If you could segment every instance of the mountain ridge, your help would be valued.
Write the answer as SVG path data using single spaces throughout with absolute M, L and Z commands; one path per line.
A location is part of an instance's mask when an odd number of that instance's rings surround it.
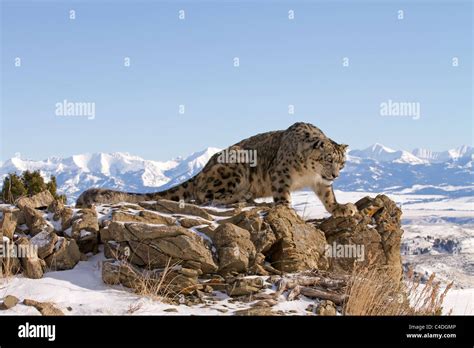
M 136 192 L 150 192 L 168 188 L 188 179 L 197 174 L 204 166 L 212 155 L 221 150 L 217 148 L 209 147 L 201 151 L 197 151 L 186 157 L 179 157 L 166 161 L 147 160 L 125 152 L 79 154 L 63 158 L 55 156 L 39 161 L 23 159 L 19 157 L 10 158 L 0 165 L 0 176 L 1 180 L 10 172 L 20 173 L 25 170 L 40 170 L 46 180 L 53 174 L 57 179 L 59 192 L 64 193 L 73 201 L 84 190 L 91 187 L 101 187 Z M 397 190 L 409 190 L 414 187 L 413 193 L 432 193 L 454 195 L 469 195 L 473 193 L 472 163 L 474 148 L 466 145 L 453 149 L 437 152 L 426 149 L 415 149 L 411 152 L 404 150 L 395 150 L 377 143 L 361 150 L 349 150 L 347 158 L 347 164 L 340 177 L 335 182 L 335 188 L 346 191 L 393 192 Z

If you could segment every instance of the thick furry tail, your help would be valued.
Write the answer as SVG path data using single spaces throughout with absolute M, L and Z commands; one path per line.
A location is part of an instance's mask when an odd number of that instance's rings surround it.
M 148 200 L 167 199 L 177 201 L 183 200 L 183 201 L 188 202 L 195 199 L 194 196 L 194 189 L 193 178 L 192 178 L 176 186 L 164 191 L 153 193 L 130 193 L 107 189 L 95 188 L 89 189 L 83 192 L 76 201 L 76 207 L 90 207 L 94 204 L 114 204 L 122 202 L 136 203 Z
M 151 194 L 131 193 L 124 192 L 108 189 L 97 188 L 93 188 L 85 191 L 80 195 L 76 202 L 76 207 L 90 207 L 94 204 L 114 204 L 122 202 L 136 203 L 147 200 L 151 200 Z

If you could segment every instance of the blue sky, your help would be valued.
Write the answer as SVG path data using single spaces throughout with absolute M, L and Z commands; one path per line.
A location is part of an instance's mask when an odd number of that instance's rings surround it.
M 0 159 L 4 160 L 19 152 L 25 158 L 41 159 L 51 156 L 67 156 L 78 153 L 124 151 L 150 159 L 162 160 L 200 150 L 208 146 L 225 147 L 256 133 L 285 128 L 297 121 L 311 122 L 336 141 L 349 144 L 353 148 L 362 148 L 377 142 L 396 148 L 411 149 L 421 147 L 442 150 L 473 142 L 472 1 L 138 1 L 8 1 L 2 0 L 1 146 Z M 408 117 L 384 117 L 380 115 L 380 104 L 389 100 L 419 102 L 421 114 L 418 120 Z M 95 102 L 96 118 L 55 116 L 55 105 L 65 99 L 75 102 Z M 186 20 L 179 20 L 178 12 L 185 9 Z M 240 67 L 233 67 L 234 56 L 240 59 Z M 459 66 L 452 67 L 452 57 L 458 57 Z M 76 14 L 76 20 L 68 19 L 71 8 Z M 21 67 L 15 67 L 15 57 L 21 57 Z M 124 57 L 130 57 L 130 67 L 124 67 Z M 349 57 L 349 67 L 343 67 L 343 57 Z M 293 116 L 287 112 L 290 104 L 296 108 Z M 295 18 L 288 20 L 288 10 L 294 10 Z M 397 19 L 399 9 L 404 11 L 404 20 Z M 179 114 L 179 105 L 185 105 L 185 114 Z

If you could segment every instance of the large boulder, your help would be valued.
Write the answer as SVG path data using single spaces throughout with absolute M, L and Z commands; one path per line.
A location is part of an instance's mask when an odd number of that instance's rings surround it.
M 13 237 L 17 224 L 17 222 L 13 215 L 13 212 L 10 210 L 6 210 L 4 211 L 3 212 L 3 217 L 1 222 L 0 223 L 0 228 L 3 235 L 11 240 L 13 239 Z
M 41 211 L 35 209 L 28 205 L 27 205 L 22 208 L 25 218 L 28 229 L 30 235 L 33 236 L 43 231 L 53 232 L 54 229 L 52 225 L 45 220 Z
M 17 200 L 16 205 L 21 209 L 23 209 L 28 206 L 28 207 L 36 209 L 42 208 L 46 208 L 54 201 L 54 197 L 52 195 L 48 190 L 45 190 L 41 192 L 30 197 L 24 197 L 20 198 Z
M 56 199 L 48 207 L 48 211 L 53 214 L 52 218 L 53 218 L 55 230 L 57 232 L 61 232 L 66 230 L 71 227 L 72 223 L 72 219 L 74 215 L 74 210 L 69 207 L 65 206 L 62 200 Z
M 30 243 L 37 248 L 38 258 L 44 259 L 53 253 L 58 237 L 54 232 L 43 231 L 37 234 L 30 239 Z
M 278 206 L 269 210 L 265 217 L 265 221 L 271 228 L 275 236 L 275 242 L 265 254 L 270 261 L 273 267 L 284 272 L 294 272 L 311 269 L 319 269 L 324 270 L 328 268 L 328 263 L 325 253 L 326 239 L 324 233 L 320 230 L 302 220 L 292 209 L 284 206 Z
M 219 226 L 214 232 L 213 242 L 217 249 L 219 261 L 219 273 L 224 274 L 233 273 L 231 272 L 243 273 L 247 271 L 249 266 L 255 258 L 256 254 L 256 249 L 250 238 L 251 237 L 250 232 L 231 223 L 226 223 Z
M 85 208 L 78 211 L 76 215 L 72 218 L 71 225 L 71 230 L 69 236 L 73 238 L 76 241 L 79 248 L 82 253 L 95 252 L 97 251 L 97 249 L 99 238 L 99 228 L 98 217 L 96 211 L 92 209 Z
M 141 261 L 139 265 L 145 265 L 150 268 L 154 268 L 165 267 L 170 264 L 180 263 L 183 267 L 187 267 L 199 270 L 204 273 L 209 273 L 217 270 L 217 266 L 214 261 L 210 249 L 204 242 L 203 238 L 192 232 L 179 226 L 154 225 L 143 223 L 133 223 L 111 222 L 107 227 L 101 230 L 101 238 L 103 242 L 113 241 L 118 242 L 126 242 L 130 247 L 129 255 Z
M 401 239 L 403 232 L 400 221 L 401 211 L 394 202 L 384 195 L 379 195 L 375 198 L 365 197 L 356 203 L 359 212 L 352 217 L 330 217 L 324 220 L 314 221 L 315 225 L 325 233 L 328 244 L 329 257 L 330 263 L 329 271 L 347 273 L 351 274 L 356 265 L 376 268 L 388 275 L 393 280 L 398 283 L 402 275 L 402 269 L 400 249 Z
M 74 239 L 67 239 L 63 237 L 58 237 L 56 244 L 55 242 L 54 252 L 45 259 L 46 263 L 50 269 L 55 270 L 65 270 L 72 269 L 79 261 L 81 257 L 80 251 Z
M 46 265 L 44 261 L 38 257 L 36 249 L 30 242 L 26 237 L 20 237 L 16 242 L 18 250 L 18 257 L 20 261 L 24 276 L 28 278 L 37 279 L 42 278 L 45 270 Z

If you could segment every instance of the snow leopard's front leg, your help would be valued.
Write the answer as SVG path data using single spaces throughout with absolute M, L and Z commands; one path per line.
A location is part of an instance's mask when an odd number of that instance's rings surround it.
M 351 216 L 355 215 L 358 211 L 357 207 L 353 203 L 341 204 L 337 203 L 334 193 L 332 185 L 328 185 L 323 183 L 319 183 L 313 187 L 314 191 L 323 204 L 327 211 L 335 217 L 344 216 Z

